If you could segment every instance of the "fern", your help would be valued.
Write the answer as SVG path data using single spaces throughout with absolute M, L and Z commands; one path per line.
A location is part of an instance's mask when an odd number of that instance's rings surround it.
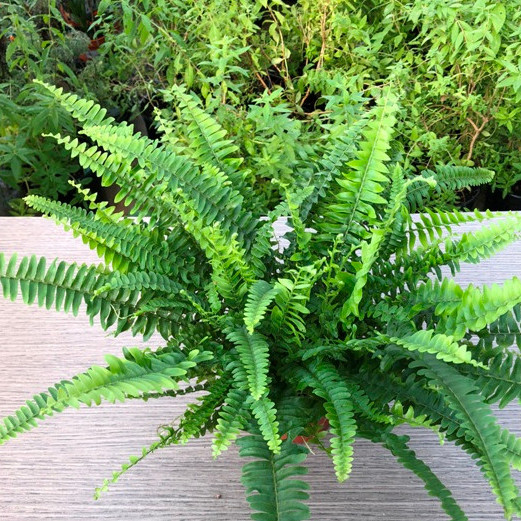
M 369 236 L 364 226 L 365 222 L 371 224 L 376 223 L 376 214 L 375 205 L 385 204 L 385 200 L 380 194 L 388 182 L 386 161 L 390 159 L 387 154 L 390 144 L 392 127 L 395 121 L 394 116 L 397 109 L 396 99 L 388 90 L 378 102 L 378 106 L 374 111 L 374 119 L 370 120 L 366 129 L 363 133 L 365 139 L 362 143 L 356 160 L 349 161 L 347 165 L 351 170 L 347 171 L 337 181 L 342 190 L 335 195 L 335 202 L 327 205 L 324 209 L 324 222 L 319 222 L 319 226 L 325 233 L 336 234 L 341 233 L 351 241 Z
M 272 311 L 271 316 L 272 327 L 277 331 L 282 333 L 284 337 L 292 339 L 299 344 L 306 333 L 305 315 L 309 314 L 309 310 L 306 306 L 317 272 L 314 268 L 308 266 L 299 269 L 297 272 L 292 273 L 293 279 L 280 279 L 276 282 L 275 287 L 277 293 L 275 297 L 275 305 Z
M 245 391 L 233 388 L 226 394 L 225 403 L 219 412 L 215 432 L 215 438 L 212 444 L 212 453 L 214 458 L 220 455 L 223 450 L 227 449 L 232 442 L 237 438 L 241 430 L 245 425 L 249 418 L 249 406 L 247 394 Z
M 193 405 L 189 405 L 179 422 L 179 427 L 171 434 L 171 439 L 178 443 L 184 444 L 192 438 L 199 437 L 205 434 L 212 422 L 215 412 L 222 404 L 230 386 L 228 375 L 224 375 L 223 377 L 209 385 L 205 390 L 209 393 L 198 399 L 200 403 Z
M 268 358 L 269 350 L 268 345 L 264 336 L 258 333 L 249 333 L 242 328 L 236 330 L 230 331 L 227 336 L 230 341 L 234 343 L 247 376 L 249 388 L 251 394 L 256 401 L 265 394 L 267 389 L 269 359 Z
M 434 282 L 426 283 L 419 288 L 416 298 L 417 306 L 425 306 L 427 302 L 436 304 L 435 312 L 441 319 L 439 329 L 451 330 L 456 339 L 462 338 L 466 330 L 479 331 L 484 328 L 487 323 L 492 323 L 510 311 L 521 302 L 521 281 L 515 277 L 505 282 L 502 286 L 497 285 L 485 286 L 482 290 L 470 284 L 464 291 L 458 285 L 445 282 L 440 285 Z
M 364 437 L 388 447 L 402 465 L 416 473 L 452 519 L 467 519 L 439 478 L 419 459 L 395 430 L 404 424 L 433 431 L 462 448 L 480 468 L 509 518 L 521 513 L 521 499 L 510 470 L 521 468 L 521 440 L 497 424 L 490 405 L 504 407 L 521 398 L 521 283 L 516 277 L 500 285 L 461 287 L 445 273 L 455 274 L 463 263 L 478 263 L 520 237 L 521 221 L 518 215 L 434 210 L 424 205 L 451 198 L 447 191 L 478 185 L 493 175 L 485 169 L 441 165 L 412 177 L 393 134 L 399 107 L 392 86 L 387 87 L 367 115 L 330 133 L 321 113 L 310 119 L 325 132 L 315 147 L 297 152 L 287 145 L 286 152 L 299 158 L 284 178 L 276 179 L 269 207 L 245 183 L 265 182 L 251 166 L 256 157 L 241 157 L 240 151 L 255 149 L 255 140 L 237 143 L 198 98 L 179 87 L 165 96 L 177 105 L 174 123 L 161 119 L 162 142 L 134 135 L 129 124 L 116 124 L 100 106 L 49 86 L 41 86 L 83 126 L 81 139 L 58 135 L 54 138 L 85 168 L 89 168 L 107 185 L 118 183 L 120 200 L 130 206 L 130 216 L 122 216 L 80 187 L 88 211 L 31 195 L 26 203 L 57 221 L 96 251 L 102 260 L 99 266 L 81 266 L 35 257 L 0 257 L 0 287 L 5 297 L 77 314 L 81 310 L 117 335 L 125 330 L 148 339 L 158 331 L 167 342 L 162 349 L 125 349 L 123 358 L 107 357 L 107 367 L 96 366 L 35 396 L 0 424 L 0 442 L 5 442 L 65 408 L 126 400 L 174 399 L 180 395 L 201 391 L 176 422 L 162 427 L 159 438 L 132 458 L 97 490 L 97 495 L 154 451 L 213 433 L 212 452 L 215 458 L 237 440 L 241 456 L 255 458 L 244 466 L 243 479 L 255 520 L 282 521 L 309 519 L 307 485 L 297 478 L 307 472 L 300 466 L 309 451 L 291 442 L 300 439 L 331 457 L 337 478 L 343 482 L 351 473 L 354 439 Z M 461 233 L 460 224 L 482 224 L 493 222 L 473 233 Z M 274 227 L 286 217 L 284 235 L 275 236 Z M 266 111 L 272 115 L 289 109 L 283 104 Z M 281 125 L 285 141 L 294 127 Z M 409 213 L 415 208 L 423 210 L 417 217 Z
M 502 450 L 502 446 L 499 440 L 500 430 L 490 410 L 482 401 L 477 393 L 477 389 L 470 381 L 442 362 L 426 358 L 417 364 L 427 368 L 420 371 L 442 387 L 446 393 L 446 398 L 454 408 L 456 415 L 462 422 L 462 428 L 475 444 L 475 448 L 466 447 L 479 459 L 482 470 L 491 484 L 492 489 L 505 510 L 506 515 L 511 517 L 517 510 L 516 501 L 519 494 L 512 478 L 506 457 Z
M 244 321 L 248 331 L 248 333 L 253 334 L 255 328 L 263 319 L 270 304 L 277 294 L 278 290 L 266 282 L 261 280 L 254 283 L 250 289 L 245 306 L 244 317 Z
M 333 366 L 325 363 L 310 365 L 305 369 L 298 369 L 297 374 L 303 385 L 310 386 L 315 394 L 325 400 L 324 406 L 333 437 L 331 441 L 331 451 L 338 481 L 346 480 L 351 470 L 351 464 L 353 451 L 352 446 L 354 439 L 356 428 L 352 413 L 352 405 L 347 387 L 339 377 Z
M 444 165 L 437 165 L 435 171 L 425 170 L 421 173 L 423 177 L 432 177 L 436 182 L 435 189 L 419 184 L 414 186 L 410 186 L 407 192 L 407 197 L 408 209 L 413 212 L 420 208 L 431 199 L 432 192 L 440 194 L 444 192 L 462 190 L 462 189 L 482 185 L 491 182 L 494 176 L 494 172 L 484 168 L 476 168 L 460 166 Z
M 111 117 L 106 117 L 108 111 L 91 100 L 85 100 L 71 93 L 65 93 L 62 87 L 58 88 L 38 80 L 33 81 L 54 96 L 59 102 L 62 107 L 70 112 L 77 119 L 82 123 L 88 123 L 92 125 L 113 125 L 116 121 Z M 130 136 L 133 132 L 132 127 L 126 123 L 121 123 L 117 126 L 127 131 Z
M 208 114 L 200 107 L 198 97 L 185 93 L 180 87 L 173 88 L 175 96 L 179 101 L 183 118 L 188 121 L 186 133 L 192 153 L 191 156 L 200 164 L 205 165 L 209 164 L 213 165 L 219 170 L 227 175 L 236 187 L 243 181 L 244 176 L 237 170 L 243 160 L 229 156 L 238 151 L 238 147 L 229 139 L 225 139 L 226 132 L 215 119 Z
M 472 359 L 472 355 L 464 346 L 455 342 L 453 337 L 441 334 L 436 334 L 431 330 L 418 331 L 408 336 L 400 338 L 386 338 L 380 335 L 381 339 L 389 343 L 394 343 L 410 351 L 424 352 L 436 355 L 438 359 L 457 364 L 466 363 L 471 365 L 484 367 L 482 364 Z
M 96 251 L 99 256 L 104 258 L 106 264 L 112 264 L 114 269 L 125 271 L 132 266 L 137 266 L 141 269 L 164 271 L 175 268 L 169 267 L 168 253 L 163 244 L 153 239 L 137 226 L 123 226 L 116 223 L 103 222 L 95 218 L 93 214 L 87 213 L 85 210 L 62 203 L 47 200 L 41 197 L 31 195 L 26 198 L 27 205 L 41 212 L 51 216 L 56 222 L 63 223 L 67 229 L 69 225 L 74 233 L 80 235 L 83 241 Z
M 96 366 L 68 381 L 63 381 L 50 388 L 48 393 L 42 393 L 35 396 L 11 416 L 4 418 L 4 425 L 0 425 L 0 444 L 37 425 L 37 420 L 61 411 L 70 406 L 77 408 L 82 403 L 88 406 L 100 404 L 103 399 L 109 402 L 123 401 L 127 398 L 139 396 L 145 392 L 178 389 L 178 380 L 186 378 L 187 372 L 199 363 L 209 359 L 210 353 L 204 352 L 192 351 L 186 355 L 172 354 L 153 355 L 143 353 L 135 348 L 125 350 L 125 358 L 118 358 L 111 355 L 106 356 L 108 367 L 104 368 Z
M 406 445 L 410 438 L 407 436 L 399 436 L 389 433 L 383 436 L 384 445 L 398 460 L 402 465 L 412 471 L 425 483 L 425 487 L 430 495 L 438 497 L 444 510 L 450 517 L 453 521 L 466 521 L 468 518 L 456 503 L 451 494 L 425 463 L 417 458 L 414 452 Z
M 305 459 L 308 451 L 303 447 L 292 444 L 289 440 L 283 443 L 280 454 L 275 455 L 270 451 L 261 437 L 256 435 L 240 438 L 237 442 L 240 448 L 240 456 L 256 458 L 252 462 L 244 464 L 242 472 L 242 481 L 248 494 L 248 501 L 252 509 L 258 512 L 251 517 L 259 521 L 280 521 L 287 520 L 302 521 L 310 518 L 309 509 L 302 502 L 309 498 L 306 490 L 310 487 L 299 479 L 292 479 L 306 474 L 308 470 L 300 465 Z
M 279 431 L 279 423 L 276 419 L 276 413 L 275 404 L 267 397 L 264 396 L 259 399 L 252 402 L 250 406 L 253 416 L 256 418 L 259 429 L 268 447 L 274 454 L 278 454 L 281 450 L 280 447 L 282 442 Z

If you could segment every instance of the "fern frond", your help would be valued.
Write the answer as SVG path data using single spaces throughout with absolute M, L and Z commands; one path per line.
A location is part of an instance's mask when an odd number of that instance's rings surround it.
M 300 212 L 303 220 L 305 221 L 316 203 L 326 196 L 332 181 L 338 178 L 342 175 L 342 168 L 354 156 L 356 149 L 355 143 L 366 121 L 364 117 L 347 128 L 342 135 L 335 139 L 332 144 L 323 151 L 322 157 L 318 159 L 317 164 L 309 181 L 309 185 L 313 187 L 313 191 L 302 203 L 300 207 Z
M 84 243 L 88 244 L 91 249 L 95 249 L 98 255 L 103 258 L 107 264 L 112 264 L 114 268 L 124 272 L 128 269 L 129 265 L 135 265 L 142 269 L 164 272 L 175 268 L 169 259 L 169 254 L 164 244 L 154 240 L 145 234 L 139 226 L 135 225 L 124 226 L 118 223 L 104 222 L 97 219 L 95 214 L 88 212 L 81 208 L 55 201 L 51 201 L 40 196 L 30 195 L 25 198 L 26 205 L 52 217 L 55 221 L 64 225 L 66 229 L 69 225 L 75 235 L 80 235 Z
M 441 210 L 433 211 L 427 207 L 423 212 L 419 214 L 419 218 L 414 220 L 409 221 L 405 234 L 408 238 L 407 248 L 399 252 L 405 255 L 412 250 L 418 241 L 424 248 L 428 248 L 437 238 L 441 238 L 446 233 L 450 233 L 455 226 L 473 222 L 481 222 L 493 218 L 494 214 L 489 211 L 481 212 L 477 209 L 472 212 L 467 212 L 463 213 L 458 210 L 446 211 Z
M 229 391 L 225 398 L 224 403 L 219 412 L 215 429 L 215 437 L 212 443 L 212 453 L 214 458 L 217 458 L 223 451 L 227 449 L 230 445 L 238 436 L 248 420 L 250 415 L 250 401 L 251 399 L 246 391 L 238 389 L 232 387 Z
M 107 117 L 107 110 L 102 107 L 91 100 L 87 100 L 80 98 L 74 94 L 70 93 L 65 93 L 62 87 L 58 88 L 36 79 L 35 78 L 34 82 L 49 92 L 53 97 L 59 101 L 61 106 L 69 112 L 76 119 L 82 123 L 87 123 L 93 125 L 111 125 L 115 124 L 115 119 L 111 117 Z M 134 132 L 132 127 L 126 123 L 119 123 L 118 126 L 126 131 L 130 136 Z
M 199 168 L 186 157 L 176 154 L 155 142 L 143 136 L 136 137 L 118 133 L 118 129 L 112 129 L 108 132 L 106 127 L 85 127 L 81 132 L 87 135 L 106 150 L 122 158 L 129 164 L 135 161 L 149 176 L 143 187 L 147 190 L 151 188 L 154 183 L 166 182 L 171 193 L 175 192 L 179 188 L 193 201 L 193 205 L 197 210 L 198 216 L 208 224 L 212 224 L 215 220 L 223 222 L 222 226 L 226 228 L 232 227 L 233 231 L 250 232 L 254 223 L 250 216 L 241 211 L 243 197 L 231 184 L 225 174 L 209 164 L 204 164 Z
M 335 195 L 336 202 L 325 205 L 323 211 L 324 219 L 318 222 L 319 228 L 329 236 L 341 234 L 351 243 L 369 236 L 364 224 L 375 225 L 377 217 L 375 207 L 387 203 L 380 194 L 388 183 L 388 171 L 386 163 L 389 159 L 387 152 L 390 146 L 391 135 L 397 109 L 396 99 L 389 89 L 380 99 L 366 128 L 363 133 L 364 139 L 357 154 L 357 159 L 350 161 L 345 169 L 341 178 L 336 180 L 342 189 Z
M 393 184 L 391 188 L 390 200 L 386 209 L 382 225 L 375 227 L 372 232 L 370 241 L 362 241 L 361 246 L 361 267 L 356 271 L 355 280 L 355 284 L 349 298 L 343 307 L 340 316 L 344 320 L 349 312 L 356 316 L 360 316 L 359 309 L 359 305 L 363 296 L 363 290 L 367 282 L 369 273 L 376 261 L 382 258 L 380 251 L 381 246 L 388 235 L 392 232 L 396 219 L 402 208 L 408 186 L 412 184 L 421 183 L 432 184 L 433 180 L 430 178 L 425 179 L 419 178 L 402 182 L 402 169 L 398 166 L 394 168 L 392 176 L 393 180 Z
M 511 214 L 501 221 L 471 233 L 464 233 L 455 240 L 450 238 L 435 240 L 423 247 L 415 250 L 406 256 L 398 256 L 395 263 L 387 263 L 382 269 L 379 275 L 383 283 L 395 289 L 402 287 L 407 283 L 413 289 L 419 282 L 429 280 L 429 274 L 436 273 L 438 279 L 442 278 L 441 266 L 448 266 L 453 274 L 458 271 L 461 262 L 476 263 L 495 254 L 518 238 L 521 231 L 521 218 Z M 385 282 L 385 278 L 393 282 Z
M 251 411 L 256 419 L 259 429 L 266 444 L 273 454 L 277 454 L 280 453 L 282 440 L 281 439 L 279 431 L 279 423 L 276 418 L 277 411 L 274 403 L 268 398 L 268 397 L 264 396 L 259 399 L 252 401 L 250 405 Z
M 116 324 L 115 335 L 130 329 L 134 335 L 141 333 L 147 340 L 157 328 L 164 337 L 168 339 L 173 329 L 180 327 L 171 315 L 163 317 L 153 312 L 140 312 L 140 291 L 120 288 L 97 295 L 97 290 L 107 282 L 108 276 L 94 266 L 69 264 L 55 260 L 47 266 L 46 258 L 28 257 L 22 258 L 17 269 L 17 255 L 12 256 L 7 263 L 4 256 L 0 253 L 0 282 L 4 296 L 14 300 L 20 291 L 24 303 L 31 304 L 36 301 L 39 306 L 77 314 L 82 303 L 86 303 L 86 313 L 92 321 L 97 315 L 104 330 Z
M 417 307 L 434 307 L 434 314 L 440 318 L 438 328 L 441 332 L 450 330 L 455 339 L 462 339 L 467 330 L 474 331 L 481 331 L 487 324 L 492 323 L 515 308 L 521 301 L 521 281 L 515 277 L 506 281 L 501 285 L 495 284 L 481 288 L 470 285 L 463 290 L 454 281 L 439 283 L 434 281 L 430 281 L 420 286 L 412 297 Z
M 517 511 L 516 503 L 519 493 L 510 472 L 509 466 L 500 439 L 500 429 L 490 409 L 481 399 L 478 390 L 472 382 L 460 374 L 453 367 L 432 357 L 427 357 L 413 363 L 411 367 L 426 368 L 419 371 L 442 388 L 445 397 L 462 423 L 462 429 L 466 432 L 465 437 L 472 440 L 473 445 L 477 450 L 467 445 L 465 449 L 477 457 L 482 471 L 489 481 L 494 492 L 505 511 L 505 515 L 509 518 Z
M 198 164 L 203 165 L 208 164 L 213 165 L 230 179 L 235 187 L 239 187 L 243 182 L 245 173 L 239 170 L 242 159 L 231 156 L 238 151 L 238 147 L 230 139 L 226 139 L 226 132 L 214 118 L 200 107 L 200 100 L 193 94 L 188 94 L 180 87 L 173 87 L 172 90 L 179 103 L 183 119 L 188 122 L 186 136 L 191 151 L 191 155 Z
M 109 490 L 110 485 L 115 484 L 119 479 L 123 475 L 132 468 L 142 461 L 149 455 L 166 446 L 169 445 L 169 438 L 161 438 L 150 445 L 143 448 L 141 453 L 138 457 L 134 455 L 129 457 L 128 463 L 124 463 L 119 470 L 113 472 L 111 478 L 104 479 L 103 484 L 95 489 L 94 498 L 96 500 L 100 499 L 101 495 Z
M 422 353 L 429 353 L 435 355 L 438 359 L 457 364 L 465 363 L 478 367 L 486 368 L 482 363 L 472 359 L 472 354 L 462 345 L 455 341 L 451 335 L 437 334 L 432 330 L 421 330 L 403 338 L 389 337 L 379 334 L 378 337 L 383 341 L 387 343 L 392 343 L 411 351 L 416 351 Z
M 208 352 L 190 351 L 185 355 L 181 353 L 166 353 L 158 355 L 141 351 L 136 348 L 124 350 L 124 359 L 109 355 L 105 357 L 108 367 L 104 368 L 96 366 L 68 381 L 63 381 L 50 388 L 47 393 L 36 395 L 13 415 L 5 418 L 0 428 L 0 445 L 9 439 L 36 426 L 36 420 L 44 418 L 71 406 L 77 408 L 82 404 L 89 406 L 98 405 L 104 400 L 113 403 L 153 391 L 159 392 L 164 390 L 177 389 L 179 379 L 186 379 L 189 370 L 193 368 L 199 363 L 212 359 L 213 355 Z
M 429 170 L 425 170 L 420 174 L 424 177 L 432 177 L 436 182 L 435 188 L 424 185 L 420 185 L 410 186 L 407 192 L 407 201 L 409 211 L 414 212 L 425 204 L 432 196 L 432 194 L 440 194 L 446 192 L 454 192 L 466 188 L 478 186 L 491 182 L 495 175 L 493 171 L 483 168 L 447 165 L 437 165 L 435 171 Z
M 414 451 L 409 448 L 407 444 L 410 438 L 407 436 L 398 436 L 392 433 L 387 433 L 382 436 L 383 444 L 397 459 L 403 466 L 416 474 L 424 483 L 426 489 L 430 495 L 438 498 L 443 509 L 453 521 L 468 521 L 467 517 L 458 505 L 450 492 L 426 464 L 422 460 L 418 459 Z
M 317 270 L 310 266 L 306 266 L 294 271 L 287 273 L 292 275 L 294 279 L 279 278 L 275 285 L 277 292 L 275 299 L 275 305 L 271 314 L 271 321 L 273 329 L 276 333 L 280 332 L 289 343 L 295 342 L 300 345 L 302 339 L 305 335 L 306 327 L 304 320 L 305 315 L 309 314 L 309 309 L 305 306 L 310 297 L 310 293 L 316 279 L 317 274 Z
M 478 369 L 464 369 L 463 373 L 468 376 L 472 377 L 484 398 L 487 403 L 494 403 L 499 402 L 499 407 L 503 408 L 514 400 L 521 398 L 521 359 L 517 353 L 507 352 L 500 351 L 492 360 L 486 370 Z
M 258 513 L 252 514 L 252 518 L 258 521 L 303 521 L 310 518 L 309 508 L 301 502 L 307 500 L 309 496 L 305 491 L 309 488 L 308 484 L 299 479 L 294 478 L 307 474 L 307 468 L 300 465 L 306 458 L 308 451 L 304 447 L 294 444 L 288 440 L 282 444 L 280 454 L 274 454 L 267 446 L 265 441 L 257 434 L 240 438 L 236 442 L 240 448 L 239 453 L 241 457 L 255 458 L 255 460 L 244 465 L 242 471 L 242 482 L 248 494 L 247 498 L 252 509 Z
M 198 399 L 199 403 L 189 405 L 180 420 L 178 427 L 174 432 L 173 438 L 175 442 L 183 444 L 192 438 L 197 438 L 205 434 L 209 425 L 214 423 L 212 419 L 219 408 L 222 404 L 230 387 L 231 381 L 226 373 L 220 378 L 206 387 L 207 394 Z
M 306 368 L 296 368 L 296 374 L 301 388 L 310 387 L 315 394 L 324 400 L 324 406 L 332 435 L 331 444 L 331 451 L 338 481 L 344 481 L 350 475 L 353 450 L 353 444 L 356 431 L 356 424 L 353 417 L 353 406 L 348 388 L 333 366 L 326 362 L 310 363 Z
M 516 470 L 521 471 L 521 438 L 512 433 L 507 429 L 502 429 L 501 431 L 500 440 L 504 448 L 506 455 L 508 461 L 511 467 Z
M 17 266 L 18 258 L 16 254 L 11 256 L 7 262 L 4 255 L 0 253 L 0 283 L 3 289 L 4 297 L 14 301 L 20 291 L 24 304 L 33 304 L 36 300 L 39 306 L 44 306 L 49 310 L 52 306 L 58 311 L 62 310 L 66 312 L 71 311 L 76 316 L 83 300 L 90 297 L 103 281 L 102 273 L 94 266 L 69 264 L 55 260 L 48 266 L 45 257 L 38 258 L 34 256 L 22 258 Z
M 124 289 L 135 291 L 151 290 L 162 293 L 166 293 L 172 296 L 186 290 L 184 286 L 174 281 L 165 275 L 152 272 L 136 272 L 126 273 L 115 272 L 108 277 L 105 283 L 94 292 L 97 295 L 115 290 Z
M 254 283 L 249 290 L 244 310 L 244 320 L 248 333 L 252 334 L 254 332 L 255 328 L 263 319 L 269 306 L 278 293 L 278 289 L 265 281 L 261 280 Z
M 206 225 L 197 215 L 190 202 L 181 194 L 183 201 L 178 201 L 177 208 L 182 216 L 183 226 L 192 236 L 206 255 L 213 269 L 212 279 L 223 298 L 235 303 L 245 294 L 249 285 L 255 281 L 255 275 L 253 269 L 246 260 L 246 253 L 238 242 L 236 234 L 230 235 L 221 229 L 219 222 L 215 222 L 211 227 Z
M 102 186 L 109 186 L 116 184 L 122 188 L 118 193 L 116 202 L 124 200 L 126 206 L 130 206 L 129 212 L 140 220 L 150 217 L 150 225 L 160 224 L 166 228 L 176 225 L 177 221 L 174 196 L 170 193 L 168 182 L 158 177 L 156 173 L 147 172 L 138 165 L 132 166 L 131 161 L 125 160 L 120 154 L 110 154 L 95 146 L 88 147 L 86 143 L 57 134 L 48 136 L 53 138 L 67 150 L 71 152 L 71 158 L 77 157 L 80 164 L 84 169 L 91 169 L 102 181 Z M 114 127 L 107 127 L 111 130 L 104 129 L 106 133 L 110 133 Z M 128 135 L 128 141 L 132 142 L 133 138 Z
M 240 328 L 228 332 L 227 337 L 235 346 L 242 364 L 246 372 L 249 390 L 252 396 L 255 400 L 259 400 L 267 391 L 269 361 L 269 347 L 265 337 L 259 333 L 255 332 L 251 334 L 247 332 L 245 328 Z

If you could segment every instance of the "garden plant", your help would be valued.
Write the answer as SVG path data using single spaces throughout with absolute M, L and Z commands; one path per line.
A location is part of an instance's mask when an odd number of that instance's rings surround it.
M 223 128 L 236 137 L 245 167 L 259 171 L 254 189 L 265 198 L 272 210 L 278 201 L 271 179 L 286 182 L 293 171 L 314 160 L 326 117 L 345 99 L 347 111 L 357 95 L 369 98 L 391 79 L 401 94 L 401 106 L 406 116 L 397 121 L 395 146 L 402 148 L 404 171 L 419 173 L 438 164 L 485 167 L 497 172 L 491 183 L 496 194 L 446 190 L 435 202 L 445 208 L 474 205 L 483 208 L 505 208 L 503 197 L 521 192 L 520 132 L 521 52 L 519 33 L 521 6 L 519 0 L 488 0 L 452 2 L 423 0 L 354 2 L 347 0 L 288 1 L 280 0 L 123 0 L 119 2 L 84 0 L 16 1 L 0 3 L 0 102 L 5 111 L 0 122 L 0 179 L 22 195 L 30 193 L 70 202 L 69 176 L 86 183 L 91 173 L 72 169 L 63 150 L 55 156 L 49 153 L 52 142 L 39 132 L 74 134 L 70 120 L 35 95 L 31 80 L 36 77 L 98 102 L 119 119 L 143 118 L 151 136 L 157 135 L 152 113 L 157 109 L 169 111 L 162 91 L 177 85 L 194 91 Z M 12 204 L 14 214 L 32 211 L 19 199 Z M 171 136 L 182 140 L 182 118 L 171 129 Z M 175 120 L 183 115 L 173 110 L 167 118 Z M 93 41 L 100 45 L 94 52 L 88 52 Z
M 73 189 L 68 181 L 72 179 L 85 184 L 89 181 L 89 176 L 84 173 L 79 166 L 71 162 L 64 150 L 57 149 L 53 141 L 41 134 L 60 132 L 74 134 L 77 130 L 71 117 L 55 100 L 36 88 L 32 81 L 36 77 L 78 92 L 88 92 L 87 88 L 80 77 L 83 66 L 78 60 L 78 56 L 87 50 L 89 42 L 87 35 L 66 25 L 54 1 L 41 1 L 25 2 L 14 0 L 8 2 L 0 1 L 0 197 L 4 185 L 8 187 L 17 195 L 9 203 L 6 213 L 26 214 L 31 211 L 24 203 L 22 197 L 29 194 L 36 194 L 55 199 L 70 200 Z
M 235 441 L 245 459 L 242 478 L 255 520 L 294 521 L 309 519 L 305 461 L 310 449 L 292 442 L 301 435 L 330 456 L 332 470 L 341 482 L 350 476 L 355 438 L 360 437 L 382 445 L 422 480 L 452 520 L 468 519 L 442 481 L 408 446 L 408 437 L 394 432 L 399 425 L 408 424 L 432 430 L 461 447 L 479 467 L 509 519 L 521 514 L 521 500 L 511 469 L 521 469 L 521 440 L 496 422 L 491 406 L 504 407 L 521 396 L 518 344 L 520 336 L 521 283 L 516 277 L 500 285 L 462 288 L 446 274 L 465 262 L 476 263 L 520 237 L 521 217 L 511 213 L 488 223 L 493 213 L 424 210 L 416 220 L 410 217 L 441 192 L 491 181 L 491 170 L 443 165 L 408 177 L 392 151 L 400 104 L 391 85 L 380 90 L 365 117 L 326 139 L 322 153 L 307 169 L 278 184 L 278 203 L 270 210 L 245 181 L 250 175 L 236 145 L 193 95 L 180 88 L 170 90 L 172 102 L 187 122 L 184 144 L 169 140 L 169 122 L 158 119 L 165 134 L 161 142 L 134 135 L 130 125 L 115 122 L 100 106 L 54 87 L 41 85 L 78 121 L 91 144 L 61 134 L 53 138 L 108 185 L 115 183 L 122 187 L 118 197 L 129 206 L 132 217 L 122 216 L 81 189 L 92 212 L 33 195 L 25 198 L 28 205 L 70 228 L 101 256 L 105 264 L 88 266 L 35 257 L 0 257 L 0 281 L 5 297 L 77 314 L 80 310 L 116 334 L 129 330 L 149 341 L 156 331 L 164 338 L 161 347 L 124 348 L 122 357 L 106 356 L 107 367 L 95 366 L 38 394 L 0 424 L 0 442 L 6 442 L 65 408 L 135 399 L 170 398 L 202 390 L 178 421 L 163 427 L 158 440 L 135 456 L 97 490 L 97 497 L 121 475 L 156 450 L 213 432 L 211 455 L 217 457 Z M 274 236 L 273 223 L 286 216 L 290 229 L 282 238 Z M 459 224 L 474 221 L 484 224 L 475 234 L 457 233 Z M 318 433 L 326 418 L 328 437 Z
M 519 32 L 521 9 L 520 0 L 465 0 L 460 2 L 409 0 L 403 2 L 375 0 L 356 2 L 345 0 L 290 1 L 242 0 L 179 0 L 173 3 L 160 0 L 124 0 L 119 3 L 100 1 L 98 24 L 106 39 L 97 67 L 122 104 L 161 105 L 160 90 L 178 84 L 194 90 L 221 121 L 222 106 L 235 113 L 234 127 L 249 126 L 244 116 L 248 106 L 264 93 L 279 93 L 270 101 L 274 111 L 281 103 L 306 126 L 327 109 L 324 101 L 341 87 L 349 93 L 369 93 L 391 79 L 405 91 L 400 103 L 407 115 L 397 123 L 396 136 L 406 151 L 403 167 L 418 170 L 438 163 L 487 167 L 497 172 L 492 185 L 505 196 L 521 178 L 519 155 L 521 77 Z M 458 195 L 446 192 L 446 202 L 454 204 Z

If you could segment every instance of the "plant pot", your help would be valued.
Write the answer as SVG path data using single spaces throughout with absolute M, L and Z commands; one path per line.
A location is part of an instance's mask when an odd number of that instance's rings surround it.
M 518 211 L 521 210 L 521 183 L 519 182 L 510 187 L 510 191 L 504 199 L 506 210 L 514 210 Z
M 513 194 L 508 194 L 505 199 L 506 209 L 509 210 L 514 210 L 518 211 L 521 210 L 521 195 Z
M 475 209 L 484 210 L 486 207 L 486 188 L 481 186 L 476 186 L 468 190 L 461 190 L 458 194 L 458 204 L 459 208 L 471 210 Z
M 329 421 L 325 418 L 321 418 L 318 422 L 316 426 L 318 432 L 316 433 L 326 431 L 329 427 Z M 297 436 L 293 441 L 293 443 L 301 445 L 306 444 L 311 441 L 315 437 L 311 436 Z M 287 439 L 287 434 L 281 436 L 282 441 L 283 440 Z

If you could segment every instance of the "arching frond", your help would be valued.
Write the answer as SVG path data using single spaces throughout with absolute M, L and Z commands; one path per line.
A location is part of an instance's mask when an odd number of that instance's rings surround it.
M 330 431 L 333 436 L 331 440 L 331 451 L 338 481 L 344 481 L 350 475 L 353 450 L 352 446 L 356 430 L 356 425 L 353 418 L 353 408 L 349 391 L 333 366 L 327 363 L 321 362 L 308 365 L 306 369 L 302 368 L 297 369 L 296 374 L 300 381 L 300 387 L 311 387 L 313 392 L 324 400 L 324 406 L 330 426 Z
M 327 205 L 323 208 L 324 219 L 318 222 L 318 226 L 325 234 L 342 234 L 349 242 L 355 242 L 361 238 L 367 238 L 368 233 L 364 225 L 375 223 L 377 218 L 375 206 L 385 204 L 386 200 L 380 195 L 389 181 L 387 163 L 389 159 L 387 152 L 389 148 L 397 107 L 396 97 L 388 89 L 374 110 L 374 118 L 370 119 L 363 133 L 364 139 L 361 144 L 356 159 L 351 161 L 345 166 L 341 177 L 336 180 L 340 186 L 340 191 L 334 194 L 335 202 Z
M 125 358 L 118 358 L 111 355 L 105 356 L 108 366 L 104 368 L 96 366 L 68 381 L 63 381 L 50 388 L 48 392 L 36 395 L 14 414 L 5 418 L 0 428 L 0 444 L 24 431 L 29 430 L 37 425 L 37 421 L 71 406 L 77 408 L 81 404 L 98 405 L 104 400 L 113 403 L 124 400 L 128 397 L 135 397 L 147 392 L 177 389 L 179 380 L 186 378 L 187 372 L 198 364 L 212 358 L 211 353 L 194 350 L 184 355 L 180 353 L 168 353 L 156 355 L 152 353 L 144 353 L 135 348 L 125 350 Z

